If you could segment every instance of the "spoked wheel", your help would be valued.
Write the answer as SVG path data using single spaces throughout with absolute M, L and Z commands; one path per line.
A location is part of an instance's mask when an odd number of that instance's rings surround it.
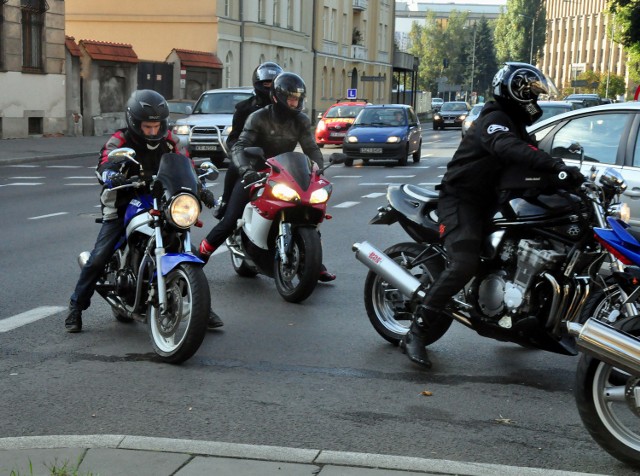
M 316 286 L 321 269 L 322 261 L 322 252 L 319 234 L 315 228 L 307 227 L 294 228 L 292 236 L 291 250 L 288 254 L 288 262 L 284 263 L 277 255 L 274 264 L 274 278 L 278 292 L 286 301 L 296 303 L 301 302 L 311 295 Z
M 207 279 L 201 267 L 186 263 L 182 263 L 166 275 L 167 312 L 161 316 L 158 308 L 150 304 L 148 310 L 148 320 L 152 342 L 155 351 L 163 361 L 176 364 L 183 362 L 188 359 L 197 351 L 205 336 L 210 302 L 210 295 Z
M 367 275 L 364 288 L 364 302 L 369 320 L 379 335 L 396 346 L 407 332 L 413 317 L 413 310 L 410 300 L 401 294 L 399 290 L 371 270 Z M 427 286 L 432 283 L 443 270 L 443 263 L 439 256 L 414 266 L 410 263 L 426 248 L 416 243 L 401 243 L 393 246 L 384 251 L 385 254 L 398 263 Z M 427 345 L 436 341 L 444 335 L 452 323 L 452 319 L 444 315 L 438 315 L 429 320 Z
M 584 425 L 594 440 L 606 451 L 618 460 L 640 469 L 640 379 L 588 355 L 582 354 L 576 376 L 575 397 L 580 416 Z

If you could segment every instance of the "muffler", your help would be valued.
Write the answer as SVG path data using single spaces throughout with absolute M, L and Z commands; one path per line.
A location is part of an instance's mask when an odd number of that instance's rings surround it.
M 425 293 L 422 287 L 422 283 L 405 269 L 381 251 L 366 241 L 361 243 L 354 243 L 351 248 L 356 254 L 357 259 L 371 270 L 400 291 L 405 296 L 411 299 L 424 299 Z
M 90 252 L 88 251 L 83 251 L 78 255 L 77 262 L 81 269 L 84 267 L 88 260 L 90 256 Z
M 630 373 L 635 376 L 640 376 L 640 339 L 639 339 L 600 321 L 591 318 L 583 325 L 573 322 L 567 322 L 567 329 L 569 334 L 577 338 L 577 346 L 583 352 L 600 360 Z

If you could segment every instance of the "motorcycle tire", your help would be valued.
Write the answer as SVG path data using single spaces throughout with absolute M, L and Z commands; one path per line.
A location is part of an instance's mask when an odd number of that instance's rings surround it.
M 381 277 L 372 271 L 367 274 L 364 287 L 364 303 L 369 320 L 378 334 L 392 344 L 398 345 L 403 337 L 407 333 L 413 317 L 410 300 L 401 294 L 397 289 L 393 288 Z M 441 259 L 435 258 L 408 271 L 426 285 L 432 283 L 444 271 L 444 264 Z M 424 246 L 416 243 L 408 242 L 394 245 L 386 249 L 384 253 L 405 268 L 404 258 L 413 259 L 424 250 Z M 429 320 L 429 333 L 426 345 L 436 342 L 447 332 L 453 320 L 449 316 L 439 315 Z
M 210 306 L 210 292 L 207 279 L 201 266 L 190 263 L 182 263 L 173 269 L 165 276 L 168 312 L 164 318 L 158 314 L 159 309 L 153 305 L 149 305 L 147 318 L 152 345 L 156 353 L 163 362 L 174 364 L 182 363 L 194 355 L 203 341 L 205 336 Z
M 636 468 L 640 468 L 640 427 L 639 423 L 640 413 L 637 407 L 635 393 L 640 385 L 640 379 L 631 375 L 584 353 L 580 358 L 576 375 L 575 399 L 581 420 L 591 436 L 604 450 L 617 459 Z
M 284 265 L 277 255 L 274 261 L 274 278 L 278 292 L 286 301 L 294 303 L 302 302 L 309 297 L 315 288 L 320 274 L 322 263 L 322 248 L 319 234 L 315 228 L 309 227 L 295 227 L 292 236 L 291 250 L 288 255 L 289 263 Z
M 233 269 L 239 276 L 244 277 L 255 277 L 259 272 L 253 267 L 247 264 L 245 260 L 237 256 L 232 252 L 230 252 L 231 261 Z

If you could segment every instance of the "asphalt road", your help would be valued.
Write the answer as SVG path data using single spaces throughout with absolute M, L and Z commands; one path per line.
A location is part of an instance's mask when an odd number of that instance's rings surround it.
M 331 284 L 320 284 L 310 299 L 299 305 L 283 302 L 268 278 L 243 279 L 234 274 L 227 251 L 213 256 L 206 268 L 214 306 L 226 323 L 222 331 L 210 332 L 196 356 L 180 367 L 156 362 L 143 325 L 124 325 L 113 319 L 107 306 L 98 297 L 84 316 L 84 332 L 71 336 L 63 330 L 64 308 L 78 276 L 77 253 L 91 248 L 99 228 L 95 223 L 98 190 L 93 175 L 94 158 L 37 163 L 30 166 L 0 166 L 0 270 L 0 389 L 4 400 L 0 410 L 0 437 L 61 434 L 124 434 L 377 453 L 621 475 L 635 474 L 597 447 L 581 424 L 572 396 L 576 359 L 532 350 L 483 338 L 455 323 L 445 337 L 430 347 L 435 368 L 427 372 L 413 366 L 398 350 L 381 339 L 369 324 L 361 297 L 366 269 L 355 260 L 350 244 L 366 239 L 382 248 L 408 239 L 399 228 L 367 225 L 384 199 L 387 183 L 413 182 L 427 185 L 438 182 L 459 141 L 459 130 L 425 131 L 422 162 L 404 167 L 330 167 L 326 177 L 335 184 L 328 212 L 334 217 L 321 226 L 325 263 L 339 278 Z M 39 308 L 46 317 L 11 330 L 1 325 L 18 314 L 32 315 Z M 193 231 L 197 243 L 216 221 L 206 212 L 204 229 Z M 219 195 L 223 181 L 222 174 L 213 190 Z M 340 149 L 324 148 L 326 154 Z

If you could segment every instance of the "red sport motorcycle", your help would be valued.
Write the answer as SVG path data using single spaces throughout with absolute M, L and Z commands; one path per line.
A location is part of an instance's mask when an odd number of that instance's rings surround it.
M 299 152 L 287 152 L 265 160 L 263 150 L 257 146 L 244 149 L 245 155 L 260 165 L 253 167 L 261 171 L 259 180 L 245 186 L 250 189 L 250 199 L 234 231 L 226 242 L 231 254 L 231 262 L 237 274 L 244 277 L 252 277 L 260 273 L 274 279 L 279 293 L 286 301 L 297 303 L 307 299 L 316 287 L 322 264 L 322 250 L 318 226 L 326 217 L 326 207 L 332 191 L 332 184 L 322 176 L 324 172 L 331 165 L 344 162 L 344 154 L 336 153 L 332 154 L 326 167 L 320 168 L 304 154 Z

